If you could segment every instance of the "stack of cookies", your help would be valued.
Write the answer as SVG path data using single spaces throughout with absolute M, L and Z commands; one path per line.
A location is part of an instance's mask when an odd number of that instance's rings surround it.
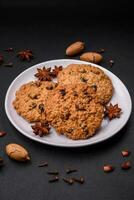
M 79 64 L 71 64 L 58 73 L 57 79 L 57 83 L 46 81 L 34 81 L 26 84 L 22 86 L 16 93 L 16 97 L 13 103 L 14 108 L 16 109 L 17 113 L 30 122 L 34 122 L 46 120 L 51 126 L 55 128 L 58 134 L 63 134 L 69 138 L 75 140 L 82 139 L 86 139 L 94 135 L 101 125 L 102 121 L 104 117 L 104 107 L 110 100 L 113 94 L 113 86 L 111 81 L 107 75 L 100 69 L 89 65 Z

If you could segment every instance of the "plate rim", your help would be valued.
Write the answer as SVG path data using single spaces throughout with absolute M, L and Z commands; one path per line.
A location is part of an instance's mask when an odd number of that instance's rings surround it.
M 125 126 L 129 119 L 132 111 L 132 100 L 129 92 L 126 86 L 125 85 L 114 73 L 107 69 L 99 65 L 92 63 L 75 59 L 53 59 L 55 60 L 50 60 L 35 64 L 36 65 L 33 65 L 27 69 L 23 70 L 10 84 L 7 90 L 5 97 L 5 101 L 4 106 L 5 106 L 5 110 L 7 117 L 13 126 L 22 134 L 28 138 L 40 143 L 45 144 L 52 146 L 68 148 L 72 148 L 88 146 L 95 144 L 97 144 L 105 141 L 109 139 L 115 135 Z M 41 138 L 36 138 L 31 135 L 29 135 L 18 126 L 15 124 L 10 115 L 8 111 L 8 108 L 7 103 L 10 90 L 18 78 L 22 76 L 22 75 L 28 71 L 29 71 L 33 68 L 35 68 L 40 65 L 44 65 L 48 63 L 55 62 L 64 62 L 66 61 L 70 61 L 73 63 L 77 62 L 81 64 L 86 64 L 91 65 L 97 67 L 101 69 L 105 72 L 105 71 L 111 74 L 123 85 L 127 93 L 129 100 L 129 105 L 130 109 L 129 113 L 126 118 L 123 125 L 118 129 L 114 131 L 113 132 L 113 133 L 106 137 L 107 136 L 104 136 L 98 139 L 95 140 L 97 141 L 90 141 L 90 143 L 84 143 L 82 144 L 76 143 L 77 144 L 69 143 L 67 145 L 60 143 L 55 143 L 47 141 L 41 140 L 39 139 Z

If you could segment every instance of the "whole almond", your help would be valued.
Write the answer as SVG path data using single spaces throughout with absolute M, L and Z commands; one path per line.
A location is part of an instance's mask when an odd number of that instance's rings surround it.
M 30 158 L 26 149 L 20 145 L 12 143 L 13 144 L 10 144 L 6 145 L 6 152 L 8 156 L 12 159 L 16 160 L 17 161 L 25 161 L 30 160 Z
M 101 54 L 94 52 L 85 52 L 87 53 L 83 53 L 80 57 L 80 61 L 81 60 L 89 62 L 96 63 L 96 64 L 101 62 L 103 58 Z
M 66 55 L 68 56 L 72 56 L 76 55 L 80 53 L 84 50 L 85 46 L 85 43 L 80 41 L 79 41 L 77 42 L 76 42 L 72 44 L 68 47 L 67 47 L 66 51 Z

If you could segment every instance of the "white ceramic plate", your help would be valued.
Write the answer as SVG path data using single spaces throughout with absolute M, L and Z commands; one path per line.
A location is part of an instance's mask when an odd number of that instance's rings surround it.
M 132 108 L 132 104 L 131 99 L 129 93 L 127 89 L 120 79 L 111 72 L 104 68 L 94 64 L 85 62 L 83 61 L 68 59 L 61 59 L 59 60 L 54 60 L 41 63 L 33 66 L 29 68 L 20 74 L 11 84 L 7 92 L 5 100 L 5 107 L 6 113 L 9 119 L 16 129 L 24 135 L 31 139 L 42 143 L 51 145 L 55 146 L 68 147 L 78 147 L 85 146 L 97 143 L 105 140 L 109 138 L 118 133 L 128 120 L 130 116 Z M 101 68 L 111 79 L 113 83 L 114 89 L 114 94 L 111 100 L 112 103 L 114 104 L 118 103 L 120 105 L 118 106 L 122 108 L 122 114 L 120 118 L 119 119 L 115 119 L 109 122 L 109 121 L 105 119 L 102 124 L 100 129 L 98 130 L 97 134 L 90 138 L 85 140 L 80 140 L 74 141 L 65 137 L 66 136 L 60 136 L 56 133 L 54 129 L 51 129 L 51 133 L 47 136 L 43 137 L 41 137 L 34 135 L 30 124 L 23 119 L 23 118 L 18 115 L 12 105 L 12 103 L 15 97 L 15 93 L 19 88 L 22 84 L 26 83 L 32 80 L 37 80 L 34 76 L 35 73 L 37 68 L 40 68 L 44 66 L 48 67 L 52 67 L 56 65 L 58 66 L 61 65 L 65 67 L 69 64 L 73 64 L 71 63 L 84 64 L 90 64 L 97 67 Z

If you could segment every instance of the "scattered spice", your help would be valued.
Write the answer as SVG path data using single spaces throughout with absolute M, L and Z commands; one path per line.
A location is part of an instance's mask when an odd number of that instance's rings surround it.
M 0 54 L 0 65 L 4 62 L 4 58 L 2 54 Z
M 77 169 L 67 169 L 66 172 L 68 174 L 75 172 L 77 172 Z
M 126 150 L 122 150 L 121 153 L 123 157 L 128 157 L 130 155 L 130 151 Z
M 66 90 L 65 89 L 62 89 L 58 91 L 60 92 L 62 96 L 65 96 L 66 94 Z
M 22 51 L 21 51 L 17 53 L 17 57 L 21 58 L 20 59 L 20 60 L 25 61 L 29 61 L 33 58 L 33 54 L 31 50 L 27 49 Z
M 13 64 L 14 63 L 11 62 L 3 64 L 3 66 L 8 67 L 13 67 Z
M 56 176 L 48 181 L 51 183 L 59 181 L 59 177 L 57 176 Z
M 110 67 L 112 67 L 114 64 L 114 60 L 109 60 Z
M 40 135 L 38 136 L 42 137 L 49 134 L 50 127 L 47 121 L 43 122 L 37 122 L 33 125 L 31 126 L 33 130 L 33 133 L 36 135 Z
M 14 48 L 10 47 L 4 50 L 7 52 L 12 52 L 14 50 L 12 49 Z
M 6 132 L 1 130 L 0 133 L 0 137 L 2 137 L 6 135 L 7 133 Z
M 126 161 L 122 163 L 121 168 L 121 169 L 126 170 L 130 169 L 131 168 L 131 164 L 130 161 Z
M 71 178 L 76 182 L 77 182 L 81 184 L 83 184 L 85 181 L 83 177 L 78 178 L 80 179 L 76 178 Z
M 59 66 L 55 66 L 53 70 L 52 68 L 51 76 L 54 78 L 56 78 L 58 74 L 63 68 L 62 66 L 57 67 Z
M 104 53 L 105 51 L 105 49 L 103 48 L 99 50 L 98 49 L 97 53 Z
M 60 173 L 56 170 L 54 171 L 48 171 L 47 174 L 54 175 L 58 175 Z
M 115 168 L 113 166 L 109 165 L 104 165 L 103 168 L 104 172 L 108 172 L 108 173 L 113 171 Z
M 43 167 L 48 166 L 48 162 L 45 161 L 41 163 L 37 166 L 39 167 Z
M 105 107 L 106 110 L 105 111 L 106 116 L 111 120 L 115 118 L 119 118 L 121 114 L 121 108 L 118 107 L 118 104 L 112 105 L 112 103 L 110 103 L 110 105 Z
M 35 78 L 36 77 L 41 81 L 51 81 L 52 77 L 51 79 L 51 68 L 47 68 L 43 67 L 44 68 L 37 68 L 37 73 L 35 74 Z
M 68 179 L 64 178 L 63 177 L 63 181 L 69 184 L 70 185 L 72 185 L 74 182 L 75 181 L 71 178 Z

